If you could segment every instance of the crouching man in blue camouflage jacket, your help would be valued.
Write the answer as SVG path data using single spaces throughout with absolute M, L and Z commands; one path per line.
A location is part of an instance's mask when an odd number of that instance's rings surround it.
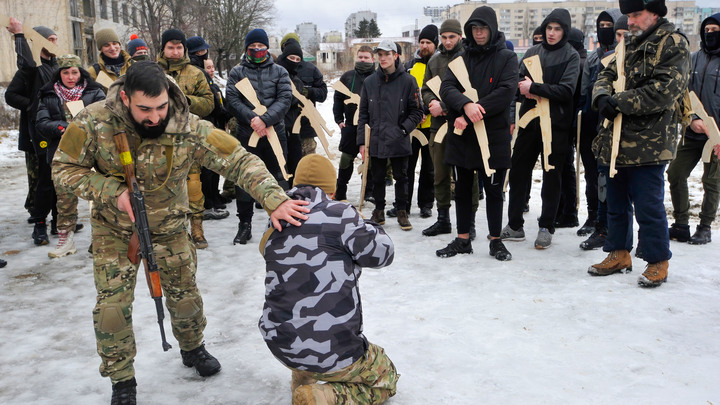
M 363 267 L 379 268 L 391 264 L 394 258 L 394 243 L 378 224 L 364 220 L 350 204 L 333 200 L 336 187 L 335 169 L 327 158 L 313 153 L 300 160 L 295 173 L 295 187 L 288 192 L 293 200 L 309 201 L 310 213 L 301 228 L 289 226 L 281 232 L 268 231 L 260 243 L 267 264 L 265 304 L 259 326 L 266 343 L 275 357 L 292 370 L 292 404 L 380 404 L 395 394 L 398 375 L 395 367 L 382 348 L 369 342 L 362 333 L 362 307 L 357 283 Z

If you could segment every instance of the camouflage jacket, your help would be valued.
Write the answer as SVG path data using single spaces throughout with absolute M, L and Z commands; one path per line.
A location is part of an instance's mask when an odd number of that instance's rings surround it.
M 190 112 L 202 118 L 209 116 L 215 108 L 214 101 L 214 96 L 203 71 L 190 63 L 190 59 L 186 56 L 178 61 L 168 60 L 161 54 L 157 59 L 158 64 L 162 67 L 165 72 L 174 79 L 188 100 Z
M 150 228 L 153 234 L 164 234 L 184 230 L 187 216 L 190 212 L 187 188 L 187 177 L 193 160 L 218 173 L 246 190 L 270 212 L 275 209 L 288 198 L 259 158 L 243 149 L 236 139 L 189 112 L 185 97 L 177 86 L 171 82 L 169 93 L 170 101 L 169 120 L 165 133 L 156 139 L 142 139 L 136 132 L 129 112 L 119 96 L 125 81 L 123 76 L 111 86 L 106 101 L 92 104 L 79 113 L 69 126 L 61 140 L 52 165 L 55 186 L 93 202 L 92 218 L 113 229 L 130 232 L 132 226 L 128 214 L 117 209 L 117 197 L 127 188 L 119 155 L 113 136 L 120 131 L 125 131 L 135 166 L 135 171 L 139 186 L 144 194 Z
M 119 75 L 115 74 L 112 70 L 107 68 L 104 60 L 101 54 L 99 61 L 91 66 L 89 66 L 87 70 L 93 80 L 96 80 L 98 75 L 101 71 L 106 73 L 113 81 L 117 80 L 119 76 L 123 76 L 134 61 L 130 55 L 124 50 L 121 50 L 121 55 L 125 62 L 120 70 Z M 103 86 L 104 93 L 109 90 Z
M 690 56 L 688 43 L 683 35 L 675 34 L 675 26 L 665 19 L 660 19 L 656 25 L 638 37 L 626 36 L 626 54 L 625 58 L 626 90 L 619 93 L 614 92 L 613 83 L 617 78 L 617 68 L 615 60 L 599 73 L 593 91 L 593 107 L 597 109 L 597 99 L 604 95 L 611 95 L 618 104 L 618 109 L 623 116 L 620 144 L 616 163 L 617 167 L 659 164 L 670 161 L 674 158 L 677 140 L 681 130 L 681 115 L 677 108 L 677 103 L 688 86 L 690 69 Z M 611 122 L 607 128 L 601 128 L 593 143 L 593 151 L 601 164 L 610 165 L 613 126 Z M 661 54 L 656 55 L 660 44 L 665 36 L 669 36 L 662 45 Z

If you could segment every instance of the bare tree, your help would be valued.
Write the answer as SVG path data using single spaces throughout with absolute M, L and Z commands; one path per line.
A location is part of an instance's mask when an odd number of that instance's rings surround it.
M 139 14 L 133 22 L 133 27 L 141 38 L 147 42 L 150 49 L 155 52 L 159 52 L 161 43 L 161 35 L 164 30 L 171 28 L 177 28 L 186 32 L 194 32 L 200 21 L 201 14 L 198 13 L 200 0 L 131 0 L 130 4 L 136 8 Z

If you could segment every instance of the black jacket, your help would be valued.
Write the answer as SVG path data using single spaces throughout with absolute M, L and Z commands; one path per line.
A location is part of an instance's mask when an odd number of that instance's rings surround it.
M 358 106 L 354 104 L 344 104 L 349 97 L 335 90 L 333 100 L 333 111 L 334 121 L 338 124 L 345 122 L 345 128 L 341 129 L 341 137 L 339 147 L 339 151 L 350 154 L 353 156 L 357 155 L 359 149 L 356 140 L 357 128 L 354 124 L 353 119 Z M 376 71 L 373 71 L 363 74 L 354 69 L 344 73 L 339 80 L 342 83 L 351 91 L 356 94 L 360 94 L 365 80 Z
M 494 169 L 509 168 L 511 159 L 511 139 L 509 115 L 510 105 L 517 90 L 518 64 L 517 55 L 506 47 L 504 34 L 498 30 L 496 18 L 489 7 L 478 7 L 465 24 L 465 33 L 468 38 L 463 41 L 465 52 L 456 57 L 462 58 L 468 71 L 471 84 L 480 97 L 478 102 L 485 110 L 484 119 L 490 152 L 489 166 Z M 460 84 L 453 72 L 448 67 L 440 90 L 441 96 L 449 110 L 448 121 L 450 125 L 446 138 L 445 163 L 469 169 L 479 169 L 483 166 L 480 149 L 472 122 L 463 112 L 463 107 L 472 101 L 462 93 L 466 90 Z M 479 22 L 491 28 L 491 38 L 487 45 L 481 48 L 472 38 L 471 26 L 473 22 Z M 463 116 L 469 125 L 460 136 L 452 133 L 454 121 L 459 116 Z
M 412 152 L 410 134 L 423 118 L 423 109 L 418 90 L 416 79 L 407 73 L 397 58 L 395 64 L 396 70 L 388 76 L 380 66 L 376 72 L 365 80 L 362 90 L 357 135 L 357 145 L 365 145 L 365 123 L 371 127 L 369 152 L 371 157 L 382 158 L 388 158 L 410 156 Z
M 313 104 L 324 102 L 327 98 L 327 86 L 323 79 L 323 75 L 317 67 L 310 62 L 301 61 L 297 69 L 296 75 L 302 82 L 307 92 L 306 96 Z M 312 138 L 317 136 L 308 119 L 305 117 L 302 117 L 300 135 L 303 138 Z M 278 59 L 278 63 L 282 62 L 282 54 Z M 302 93 L 302 88 L 298 87 L 297 90 Z
M 54 84 L 60 80 L 60 70 L 56 71 L 54 80 L 45 84 L 40 90 L 39 97 L 39 103 L 36 118 L 36 129 L 33 140 L 37 146 L 47 145 L 47 162 L 50 163 L 59 144 L 64 131 L 69 125 L 68 121 L 72 119 L 69 111 L 65 108 L 64 103 L 58 96 L 54 89 Z M 87 84 L 81 99 L 86 107 L 91 104 L 106 99 L 102 85 L 92 80 L 88 72 L 81 68 L 81 75 Z

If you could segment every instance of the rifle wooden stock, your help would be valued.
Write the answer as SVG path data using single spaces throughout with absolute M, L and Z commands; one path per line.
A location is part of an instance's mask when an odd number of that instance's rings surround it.
M 438 99 L 438 100 L 442 101 L 440 94 L 440 88 L 442 80 L 439 76 L 435 76 L 429 80 L 425 83 L 428 87 L 435 95 Z M 448 129 L 448 125 L 447 121 L 441 125 L 437 131 L 433 140 L 433 143 L 442 143 L 447 133 Z
M 539 96 L 536 102 L 536 107 L 526 113 L 527 116 L 531 111 L 536 110 L 532 115 L 537 114 L 540 120 L 540 125 L 543 147 L 543 162 L 544 170 L 548 171 L 556 168 L 549 163 L 549 157 L 552 152 L 552 131 L 549 100 Z M 534 82 L 540 84 L 544 83 L 541 63 L 538 55 L 534 55 L 523 60 L 523 61 Z M 521 125 L 521 127 L 525 127 L 532 119 L 524 120 L 524 115 L 519 122 L 525 122 L 525 126 Z
M 370 132 L 371 131 L 370 126 L 366 124 L 365 127 L 365 149 L 364 160 L 362 168 L 362 179 L 360 199 L 358 211 L 362 211 L 363 204 L 364 202 L 367 183 L 367 176 L 369 164 L 369 160 Z
M 714 145 L 720 144 L 720 131 L 713 117 L 709 116 L 700 100 L 694 91 L 689 93 L 692 108 L 694 113 L 699 116 L 704 123 L 708 131 L 707 135 L 708 139 L 705 144 L 702 154 L 702 161 L 705 163 L 709 163 L 711 159 L 711 155 L 713 150 Z
M 352 92 L 348 87 L 338 80 L 334 83 L 331 87 L 349 98 L 344 101 L 345 105 L 351 104 L 355 104 L 357 107 L 353 119 L 353 125 L 358 126 L 359 114 L 360 95 Z
M 625 91 L 626 79 L 624 63 L 625 61 L 625 48 L 624 37 L 617 45 L 615 49 L 616 58 L 615 59 L 617 75 L 617 79 L 613 84 L 614 93 L 616 94 Z M 611 153 L 609 173 L 609 177 L 613 177 L 617 173 L 616 164 L 617 156 L 619 152 L 619 148 L 622 125 L 622 114 L 618 113 L 613 122 L 613 131 L 611 147 Z
M 315 131 L 329 159 L 334 159 L 335 157 L 330 151 L 329 144 L 325 135 L 325 131 L 329 136 L 333 136 L 333 131 L 329 130 L 326 123 L 312 102 L 303 95 L 296 89 L 295 85 L 291 82 L 293 96 L 299 100 L 302 105 L 302 110 L 300 115 L 295 122 L 292 129 L 292 133 L 299 133 L 300 131 L 302 117 L 306 117 Z

